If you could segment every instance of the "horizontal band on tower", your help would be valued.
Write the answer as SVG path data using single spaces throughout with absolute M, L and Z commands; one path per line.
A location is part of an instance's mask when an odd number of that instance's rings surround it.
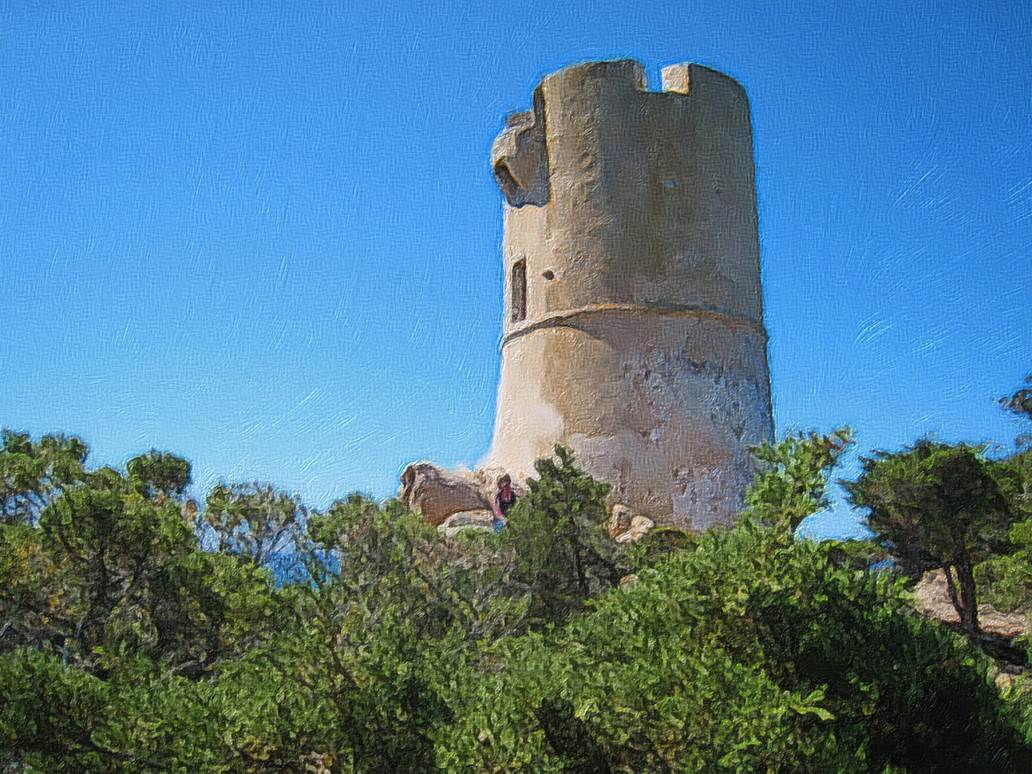
M 730 327 L 749 330 L 760 335 L 766 340 L 767 334 L 764 323 L 700 307 L 690 306 L 650 306 L 638 304 L 610 303 L 588 305 L 554 312 L 541 319 L 529 321 L 514 328 L 502 338 L 501 344 L 503 348 L 509 341 L 536 330 L 547 328 L 562 327 L 572 320 L 580 317 L 612 313 L 645 316 L 683 317 L 714 320 Z

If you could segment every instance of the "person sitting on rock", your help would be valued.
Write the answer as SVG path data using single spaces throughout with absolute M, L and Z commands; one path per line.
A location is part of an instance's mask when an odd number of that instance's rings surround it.
M 498 490 L 495 496 L 492 500 L 492 510 L 494 514 L 493 525 L 496 532 L 501 530 L 506 524 L 506 515 L 509 510 L 516 501 L 516 495 L 512 488 L 510 475 L 505 474 L 500 477 L 497 482 Z

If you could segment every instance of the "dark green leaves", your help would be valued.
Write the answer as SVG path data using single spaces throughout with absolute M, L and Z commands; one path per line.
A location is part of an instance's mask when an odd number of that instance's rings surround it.
M 819 545 L 792 539 L 792 528 L 823 504 L 826 480 L 850 436 L 797 436 L 757 452 L 767 466 L 749 496 L 750 516 L 731 529 L 696 536 L 662 526 L 631 548 L 616 546 L 605 532 L 607 487 L 579 469 L 567 449 L 541 461 L 502 533 L 471 533 L 448 540 L 400 505 L 352 494 L 319 513 L 267 485 L 219 485 L 197 523 L 182 505 L 190 466 L 174 455 L 151 452 L 131 461 L 126 475 L 111 469 L 59 471 L 53 460 L 28 475 L 39 516 L 0 526 L 0 768 L 53 771 L 584 772 L 1028 770 L 1028 750 L 978 651 L 949 631 L 908 613 L 899 580 L 865 571 L 878 545 Z M 1003 503 L 1016 503 L 1023 486 L 1018 468 L 983 470 L 945 452 L 936 497 L 931 473 L 904 466 L 905 476 L 884 489 L 905 516 L 919 505 L 938 513 L 986 513 L 994 481 Z M 303 579 L 277 585 L 264 565 L 286 551 L 306 568 Z M 27 438 L 11 436 L 7 470 L 41 457 Z M 980 526 L 943 518 L 935 537 L 984 538 Z M 197 526 L 218 545 L 218 551 L 201 551 Z M 1015 557 L 1030 541 L 1015 528 Z
M 219 548 L 251 559 L 255 564 L 263 565 L 278 553 L 291 549 L 305 521 L 305 510 L 296 498 L 267 484 L 250 483 L 246 484 L 218 484 L 208 495 L 202 521 L 216 536 Z
M 554 457 L 539 460 L 535 465 L 539 478 L 527 481 L 529 491 L 510 511 L 508 525 L 502 534 L 504 543 L 512 547 L 517 557 L 518 578 L 531 589 L 531 616 L 540 623 L 560 622 L 583 609 L 588 598 L 616 585 L 627 568 L 620 560 L 618 548 L 605 532 L 607 485 L 594 479 L 576 467 L 572 452 L 562 447 L 556 447 Z
M 191 482 L 191 467 L 188 461 L 171 453 L 157 451 L 152 449 L 146 453 L 130 459 L 126 466 L 128 476 L 142 488 L 146 496 L 153 498 L 161 496 L 173 499 L 182 497 Z
M 920 570 L 923 565 L 943 566 L 955 606 L 965 627 L 975 634 L 978 630 L 977 603 L 973 572 L 975 564 L 1003 547 L 1013 513 L 993 474 L 992 466 L 977 448 L 964 445 L 950 445 L 924 440 L 899 453 L 878 452 L 874 456 L 862 459 L 863 473 L 857 481 L 844 484 L 852 503 L 869 511 L 867 523 L 880 540 L 888 542 L 906 569 Z

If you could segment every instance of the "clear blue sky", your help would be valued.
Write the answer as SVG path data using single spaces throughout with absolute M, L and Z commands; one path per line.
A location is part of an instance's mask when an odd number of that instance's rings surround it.
M 852 425 L 862 450 L 897 447 L 921 436 L 1009 443 L 1020 429 L 994 403 L 1032 369 L 1032 17 L 1025 3 L 840 3 L 626 2 L 385 3 L 2 1 L 0 19 L 0 424 L 38 434 L 58 430 L 81 434 L 92 446 L 94 463 L 118 464 L 153 445 L 191 458 L 200 494 L 216 479 L 273 481 L 319 506 L 355 488 L 386 496 L 405 462 L 474 463 L 489 445 L 499 361 L 501 199 L 489 173 L 488 150 L 506 112 L 526 107 L 541 75 L 582 59 L 635 57 L 656 83 L 661 65 L 691 60 L 728 72 L 746 85 L 753 107 L 763 259 L 777 430 Z M 846 531 L 854 518 L 841 506 L 816 526 L 822 534 Z

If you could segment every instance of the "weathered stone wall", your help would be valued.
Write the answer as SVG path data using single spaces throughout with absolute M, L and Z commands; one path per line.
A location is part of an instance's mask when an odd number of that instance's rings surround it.
M 546 77 L 534 93 L 533 110 L 511 116 L 493 148 L 494 170 L 505 199 L 506 312 L 494 442 L 484 463 L 523 477 L 533 472 L 532 463 L 559 442 L 571 446 L 589 472 L 614 484 L 613 499 L 657 520 L 699 529 L 734 519 L 753 469 L 747 448 L 772 438 L 772 421 L 761 288 L 749 104 L 742 88 L 729 77 L 695 65 L 676 65 L 663 70 L 664 92 L 646 92 L 644 70 L 634 61 L 579 64 Z M 526 305 L 513 298 L 514 265 L 525 265 Z

